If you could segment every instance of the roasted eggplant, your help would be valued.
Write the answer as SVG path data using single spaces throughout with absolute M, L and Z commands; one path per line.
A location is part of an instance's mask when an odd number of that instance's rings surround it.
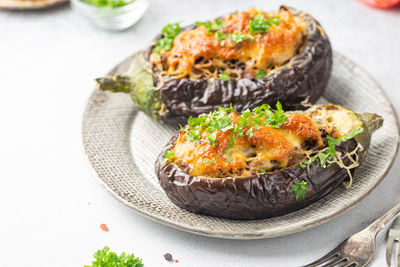
M 128 72 L 124 75 L 97 79 L 98 88 L 109 91 L 129 93 L 139 109 L 156 119 L 163 118 L 197 116 L 203 113 L 207 113 L 221 106 L 226 107 L 232 104 L 235 110 L 240 111 L 264 104 L 273 104 L 280 100 L 288 110 L 304 109 L 303 102 L 315 103 L 322 94 L 330 76 L 332 65 L 332 52 L 328 37 L 318 22 L 306 12 L 283 6 L 277 12 L 269 13 L 254 9 L 232 13 L 208 22 L 201 22 L 181 29 L 178 24 L 170 24 L 165 27 L 160 35 L 145 49 L 137 53 Z
M 220 217 L 235 219 L 258 219 L 278 216 L 304 207 L 322 198 L 342 184 L 350 188 L 355 172 L 368 150 L 372 133 L 382 126 L 383 120 L 379 115 L 367 113 L 361 114 L 337 105 L 316 105 L 304 111 L 283 112 L 279 103 L 275 112 L 265 105 L 251 110 L 246 110 L 239 114 L 232 109 L 221 108 L 207 115 L 196 118 L 190 118 L 187 126 L 171 139 L 157 159 L 155 165 L 155 172 L 162 187 L 171 201 L 180 207 L 193 212 Z

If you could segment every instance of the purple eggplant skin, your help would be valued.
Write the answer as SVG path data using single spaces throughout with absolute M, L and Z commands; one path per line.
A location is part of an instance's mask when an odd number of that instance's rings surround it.
M 239 111 L 265 104 L 273 105 L 278 101 L 284 104 L 285 110 L 305 109 L 301 102 L 306 100 L 313 105 L 323 93 L 331 74 L 332 66 L 332 50 L 328 37 L 318 22 L 306 12 L 283 6 L 281 8 L 289 9 L 294 16 L 302 17 L 306 22 L 308 35 L 304 38 L 304 43 L 300 52 L 287 63 L 283 65 L 275 72 L 261 79 L 253 78 L 232 79 L 227 81 L 223 81 L 219 79 L 210 80 L 204 79 L 176 79 L 170 76 L 164 75 L 165 82 L 161 85 L 158 79 L 159 71 L 153 66 L 153 76 L 155 87 L 159 89 L 159 95 L 168 112 L 167 116 L 171 117 L 182 116 L 186 117 L 195 116 L 212 111 L 221 106 L 228 107 L 231 103 L 234 109 Z M 137 54 L 143 56 L 150 63 L 149 57 L 155 45 L 151 45 L 144 54 Z
M 301 168 L 298 164 L 288 168 L 268 174 L 260 174 L 246 177 L 234 178 L 216 178 L 196 177 L 184 172 L 169 162 L 164 156 L 165 151 L 171 147 L 179 135 L 175 135 L 167 144 L 157 159 L 155 165 L 155 171 L 161 186 L 170 200 L 178 206 L 191 212 L 231 219 L 260 219 L 274 217 L 300 209 L 313 203 L 327 195 L 349 178 L 347 171 L 335 164 L 328 168 L 321 168 L 319 161 L 312 162 L 308 168 Z M 383 119 L 376 114 L 366 114 L 357 115 L 362 122 L 363 132 L 352 139 L 336 145 L 336 151 L 344 153 L 353 151 L 359 143 L 364 149 L 357 152 L 361 163 L 369 147 L 372 133 L 382 125 Z M 294 181 L 305 181 L 309 183 L 305 199 L 296 199 L 290 185 Z M 350 165 L 350 160 L 344 156 L 343 161 L 346 165 Z M 350 170 L 353 176 L 356 168 Z

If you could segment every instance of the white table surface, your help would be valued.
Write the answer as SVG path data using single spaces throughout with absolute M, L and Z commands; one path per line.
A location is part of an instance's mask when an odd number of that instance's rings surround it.
M 104 32 L 94 27 L 68 5 L 50 10 L 33 12 L 20 12 L 0 11 L 0 215 L 0 266 L 82 266 L 90 263 L 94 252 L 106 245 L 118 252 L 133 252 L 142 258 L 146 266 L 298 266 L 309 262 L 323 255 L 348 236 L 360 230 L 400 200 L 400 164 L 396 162 L 386 178 L 368 197 L 343 216 L 310 230 L 288 236 L 270 239 L 245 241 L 216 239 L 179 231 L 139 216 L 112 198 L 97 182 L 82 148 L 81 137 L 81 119 L 86 102 L 95 85 L 93 79 L 105 73 L 114 65 L 146 44 L 167 23 L 180 21 L 184 24 L 215 17 L 233 10 L 256 6 L 270 11 L 278 8 L 280 1 L 214 1 L 154 0 L 145 16 L 130 30 L 119 33 Z M 400 7 L 385 11 L 368 8 L 354 0 L 308 1 L 285 1 L 288 4 L 311 13 L 321 22 L 329 36 L 334 49 L 342 53 L 362 66 L 383 86 L 397 108 L 400 103 Z M 370 266 L 385 266 L 385 229 L 377 236 L 377 255 Z M 171 252 L 180 263 L 167 263 L 162 256 L 167 252 Z M 98 226 L 105 222 L 110 230 L 104 233 Z

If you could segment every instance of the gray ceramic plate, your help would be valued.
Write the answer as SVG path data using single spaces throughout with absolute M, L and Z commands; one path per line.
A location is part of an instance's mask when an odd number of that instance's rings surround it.
M 355 177 L 353 185 L 349 190 L 340 187 L 321 200 L 301 210 L 279 217 L 261 220 L 243 221 L 223 219 L 194 214 L 175 206 L 167 197 L 159 185 L 154 172 L 154 162 L 161 149 L 175 132 L 175 127 L 151 119 L 138 110 L 127 94 L 114 94 L 95 90 L 89 100 L 83 119 L 83 143 L 90 162 L 104 187 L 117 199 L 140 214 L 161 223 L 183 230 L 207 236 L 236 239 L 250 239 L 267 238 L 285 235 L 305 230 L 326 222 L 344 213 L 370 193 L 383 179 L 393 163 L 398 150 L 399 130 L 396 114 L 388 98 L 380 86 L 363 70 L 340 54 L 335 53 L 333 73 L 322 101 L 343 105 L 359 112 L 373 112 L 381 115 L 385 118 L 384 126 L 373 135 L 370 151 Z M 114 68 L 108 75 L 125 72 L 129 66 L 132 55 Z

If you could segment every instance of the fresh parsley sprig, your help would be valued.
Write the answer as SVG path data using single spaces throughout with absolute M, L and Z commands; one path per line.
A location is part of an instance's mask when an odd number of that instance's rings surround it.
M 85 265 L 85 267 L 143 267 L 142 259 L 139 258 L 134 256 L 134 254 L 127 254 L 124 252 L 119 255 L 119 256 L 115 253 L 110 251 L 109 247 L 106 246 L 102 249 L 97 251 L 94 255 L 94 261 L 92 261 L 92 265 Z
M 156 41 L 156 45 L 154 49 L 152 50 L 156 53 L 160 53 L 162 51 L 168 51 L 172 48 L 175 37 L 181 32 L 181 29 L 178 22 L 173 24 L 167 24 L 162 30 L 162 38 Z
M 304 181 L 299 182 L 293 181 L 291 185 L 290 186 L 294 194 L 296 200 L 300 199 L 304 199 L 306 195 L 306 191 L 308 188 L 308 182 Z

